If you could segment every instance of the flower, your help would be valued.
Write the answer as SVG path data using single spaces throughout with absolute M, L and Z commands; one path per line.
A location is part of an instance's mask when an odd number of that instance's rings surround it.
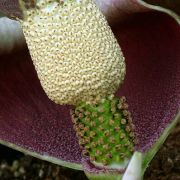
M 118 13 L 117 19 L 108 15 L 110 11 L 107 0 L 105 5 L 97 1 L 102 10 L 112 24 L 112 29 L 122 48 L 126 60 L 127 72 L 124 84 L 116 94 L 120 96 L 125 95 L 128 100 L 130 110 L 132 114 L 134 123 L 136 127 L 136 131 L 138 142 L 136 150 L 139 154 L 134 155 L 125 174 L 127 176 L 129 167 L 132 169 L 134 163 L 133 159 L 137 157 L 142 163 L 140 174 L 142 175 L 148 164 L 165 139 L 177 122 L 180 102 L 180 82 L 179 78 L 180 74 L 180 58 L 179 50 L 180 44 L 179 25 L 175 20 L 177 15 L 160 7 L 159 10 L 167 12 L 173 16 L 171 17 L 166 14 L 155 11 L 150 11 L 150 8 L 157 8 L 138 1 L 127 1 L 119 5 L 122 13 Z M 0 129 L 0 141 L 1 143 L 36 157 L 50 161 L 58 164 L 76 169 L 82 170 L 82 163 L 87 171 L 92 175 L 96 175 L 96 172 L 103 172 L 91 166 L 86 162 L 81 161 L 81 153 L 70 116 L 69 112 L 70 106 L 58 106 L 48 99 L 40 84 L 29 54 L 26 49 L 6 55 L 1 55 L 0 66 L 0 120 L 1 124 Z M 6 6 L 5 0 L 0 3 L 0 9 L 7 10 L 5 12 L 10 12 L 11 7 L 17 7 L 15 3 L 10 6 Z M 111 2 L 116 4 L 115 0 Z M 13 9 L 14 12 L 20 12 Z

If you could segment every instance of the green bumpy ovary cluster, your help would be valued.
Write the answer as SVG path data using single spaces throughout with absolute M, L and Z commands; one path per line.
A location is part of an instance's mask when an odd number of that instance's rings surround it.
M 133 153 L 135 148 L 136 140 L 134 130 L 135 127 L 132 121 L 131 115 L 128 109 L 128 105 L 126 101 L 125 97 L 117 98 L 112 95 L 105 99 L 96 100 L 91 104 L 87 103 L 83 103 L 79 106 L 72 110 L 71 114 L 74 124 L 74 128 L 76 132 L 82 152 L 83 156 L 89 157 L 90 161 L 94 164 L 98 166 L 107 166 L 110 168 L 125 168 L 130 158 Z
M 117 42 L 105 18 L 96 5 L 93 0 L 67 0 L 63 2 L 54 0 L 38 0 L 34 8 L 27 9 L 24 13 L 24 18 L 21 22 L 30 53 L 38 75 L 43 88 L 50 99 L 59 104 L 67 104 L 76 105 L 82 102 L 90 101 L 90 100 L 97 96 L 104 97 L 114 93 L 122 82 L 125 75 L 125 64 L 123 55 Z

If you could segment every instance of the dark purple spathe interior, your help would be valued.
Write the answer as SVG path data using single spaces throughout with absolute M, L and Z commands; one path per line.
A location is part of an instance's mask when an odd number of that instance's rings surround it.
M 137 149 L 141 151 L 147 150 L 155 141 L 162 131 L 175 116 L 179 108 L 180 102 L 180 31 L 179 27 L 174 20 L 166 15 L 158 13 L 147 13 L 142 15 L 138 15 L 125 24 L 121 24 L 114 30 L 120 43 L 126 59 L 127 67 L 127 74 L 124 84 L 117 94 L 122 95 L 126 95 L 136 128 L 137 135 L 139 142 Z M 0 139 L 16 144 L 29 150 L 59 158 L 67 161 L 80 163 L 81 158 L 80 151 L 72 126 L 68 106 L 60 106 L 56 105 L 48 99 L 41 87 L 28 52 L 26 50 L 18 53 L 0 57 Z
M 0 0 L 0 12 L 1 12 L 5 15 L 7 16 L 14 17 L 22 18 L 23 14 L 22 16 L 22 11 L 20 9 L 19 4 L 19 0 Z
M 170 121 L 174 118 L 178 111 L 180 106 L 180 28 L 171 18 L 164 14 L 151 12 L 143 15 L 138 15 L 130 22 L 122 26 L 115 31 L 122 47 L 125 57 L 126 57 L 127 69 L 126 79 L 124 84 L 117 94 L 126 96 L 128 100 L 134 121 L 139 142 L 137 146 L 138 150 L 144 151 L 151 147 L 151 146 Z

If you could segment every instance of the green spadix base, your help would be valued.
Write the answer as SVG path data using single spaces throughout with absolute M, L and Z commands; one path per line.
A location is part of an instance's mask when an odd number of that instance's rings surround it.
M 126 102 L 125 96 L 119 99 L 112 95 L 107 98 L 103 99 L 97 99 L 92 102 L 84 103 L 75 108 L 72 112 L 72 117 L 74 124 L 74 128 L 77 134 L 78 140 L 79 138 L 79 143 L 82 149 L 83 156 L 87 156 L 94 165 L 102 167 L 106 166 L 110 168 L 117 169 L 126 167 L 130 157 L 134 151 L 135 137 L 133 130 L 134 130 L 134 125 L 132 124 L 132 120 L 130 112 L 128 110 L 128 105 Z

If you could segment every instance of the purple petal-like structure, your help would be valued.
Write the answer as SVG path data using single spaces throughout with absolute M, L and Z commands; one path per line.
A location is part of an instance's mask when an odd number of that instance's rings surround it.
M 128 23 L 121 25 L 116 32 L 117 37 L 121 46 L 127 61 L 127 71 L 125 83 L 119 91 L 117 95 L 124 95 L 127 97 L 133 117 L 139 142 L 137 149 L 141 151 L 144 151 L 148 149 L 160 135 L 169 122 L 174 118 L 178 111 L 180 106 L 180 29 L 178 25 L 176 25 L 175 21 L 166 15 L 156 12 L 158 13 L 147 13 L 143 15 L 138 15 Z
M 0 92 L 1 96 L 0 97 L 0 139 L 7 141 L 27 149 L 33 151 L 37 152 L 43 155 L 48 155 L 56 157 L 61 159 L 66 160 L 77 163 L 81 160 L 79 147 L 77 141 L 75 134 L 73 130 L 68 106 L 61 106 L 57 105 L 50 101 L 44 92 L 41 87 L 35 71 L 30 57 L 27 50 L 16 54 L 6 55 L 8 56 L 2 56 L 0 62 L 0 83 L 1 81 Z
M 180 30 L 179 26 L 175 20 L 169 16 L 165 14 L 157 12 L 145 12 L 147 13 L 136 14 L 131 18 L 118 24 L 113 30 L 121 46 L 126 59 L 127 69 L 126 79 L 123 85 L 116 94 L 120 95 L 126 95 L 136 128 L 136 134 L 138 139 L 137 150 L 143 152 L 148 150 L 155 142 L 159 137 L 163 131 L 176 115 L 179 110 L 180 104 Z M 42 88 L 38 79 L 28 51 L 25 49 L 20 52 L 4 55 L 0 57 L 0 142 L 7 145 L 14 144 L 16 149 L 20 148 L 28 150 L 28 152 L 35 152 L 42 157 L 51 157 L 59 160 L 58 164 L 62 164 L 66 162 L 78 164 L 81 164 L 81 154 L 77 139 L 74 131 L 69 112 L 70 107 L 57 105 L 48 99 Z M 0 3 L 0 9 L 2 9 L 2 3 Z
M 0 3 L 0 12 L 1 12 L 5 15 L 11 17 L 15 17 L 22 18 L 23 15 L 21 10 L 20 9 L 19 4 L 19 0 L 1 0 Z

